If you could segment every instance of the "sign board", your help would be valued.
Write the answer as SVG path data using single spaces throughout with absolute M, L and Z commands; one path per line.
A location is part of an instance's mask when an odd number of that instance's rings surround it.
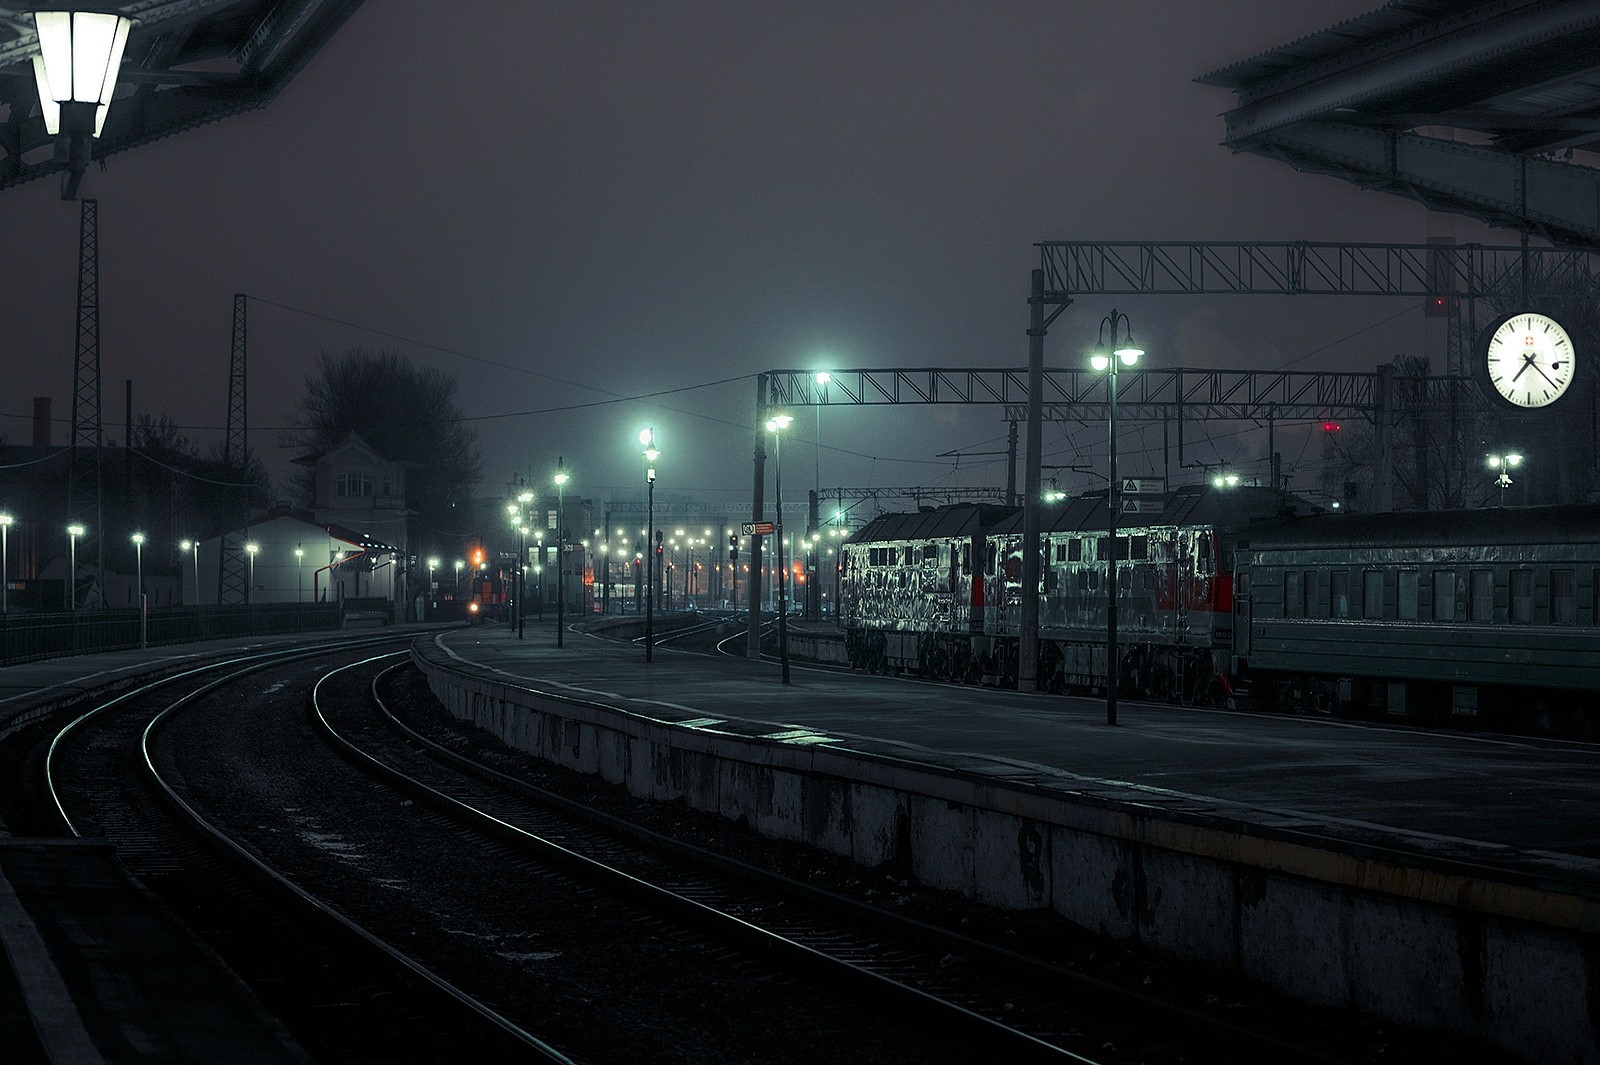
M 1128 478 L 1122 480 L 1122 494 L 1164 494 L 1166 490 L 1164 479 L 1154 478 Z
M 1127 499 L 1123 501 L 1122 512 L 1133 514 L 1160 514 L 1164 508 L 1163 501 L 1153 500 Z
M 775 533 L 775 523 L 771 522 L 746 522 L 742 524 L 742 532 L 747 535 L 770 535 Z

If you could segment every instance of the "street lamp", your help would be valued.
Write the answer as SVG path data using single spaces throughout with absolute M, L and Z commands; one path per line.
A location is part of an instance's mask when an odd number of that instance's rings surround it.
M 453 600 L 457 612 L 460 613 L 461 609 L 461 575 L 466 563 L 463 559 L 453 560 L 454 576 L 454 587 Z
M 0 512 L 0 614 L 8 613 L 8 603 L 7 599 L 9 579 L 8 548 L 9 529 L 14 522 L 14 516 L 8 512 Z
M 1499 474 L 1496 480 L 1499 490 L 1499 505 L 1504 507 L 1506 489 L 1514 483 L 1509 473 L 1510 469 L 1519 466 L 1524 459 L 1520 453 L 1512 452 L 1487 456 L 1487 464 L 1490 468 L 1500 470 Z
M 774 436 L 775 475 L 774 480 L 776 560 L 778 601 L 777 606 L 781 682 L 786 685 L 790 683 L 790 673 L 787 646 L 786 616 L 787 612 L 787 588 L 784 571 L 783 540 L 784 536 L 781 491 L 781 432 L 793 422 L 792 417 L 786 414 L 776 414 L 766 422 L 766 427 Z
M 303 602 L 303 568 L 304 550 L 302 546 L 297 546 L 294 552 L 297 562 L 297 604 Z
M 1120 673 L 1117 656 L 1117 612 L 1118 604 L 1117 543 L 1120 485 L 1117 468 L 1116 414 L 1117 408 L 1117 378 L 1119 366 L 1132 367 L 1144 353 L 1134 342 L 1128 317 L 1114 310 L 1101 321 L 1096 348 L 1091 355 L 1091 367 L 1108 374 L 1109 452 L 1107 568 L 1107 725 L 1117 725 L 1117 693 Z M 1106 343 L 1108 331 L 1112 351 L 1107 354 Z M 1124 331 L 1124 339 L 1118 340 L 1119 331 Z
M 137 600 L 140 623 L 140 644 L 141 650 L 147 648 L 147 615 L 142 575 L 142 547 L 145 541 L 145 535 L 141 532 L 136 532 L 130 537 L 136 548 L 136 566 Z
M 432 620 L 436 615 L 437 610 L 436 601 L 436 593 L 435 572 L 441 563 L 439 557 L 433 556 L 427 559 L 427 563 L 429 578 L 429 583 L 427 604 L 428 608 L 428 620 Z
M 253 541 L 245 544 L 248 562 L 248 571 L 246 605 L 252 605 L 254 580 L 253 575 L 255 558 L 260 549 L 259 545 Z
M 820 454 L 822 398 L 831 379 L 831 374 L 824 370 L 816 372 L 814 379 L 818 387 L 816 410 L 816 440 L 814 466 L 814 484 L 816 507 L 821 508 L 820 480 Z M 809 563 L 808 568 L 812 587 L 808 587 L 806 598 L 806 614 L 808 618 L 821 616 L 820 588 L 814 592 L 811 588 L 816 586 L 816 575 L 819 571 L 820 554 L 815 539 L 816 530 L 812 528 L 813 538 L 808 554 Z M 816 511 L 808 509 L 808 526 Z
M 557 536 L 557 647 L 563 646 L 564 582 L 566 566 L 565 555 L 564 487 L 570 477 L 564 470 L 564 460 L 558 455 L 558 470 L 554 477 L 554 481 L 558 489 Z
M 72 612 L 76 611 L 75 581 L 76 575 L 76 544 L 79 537 L 85 535 L 86 529 L 82 524 L 72 524 L 67 527 L 70 541 L 69 550 L 69 571 L 67 579 L 65 592 L 66 602 L 66 609 Z
M 646 606 L 645 661 L 652 662 L 653 646 L 654 580 L 654 563 L 649 553 L 654 549 L 653 492 L 656 478 L 655 463 L 660 454 L 653 428 L 647 428 L 639 432 L 638 437 L 647 466 L 647 518 L 646 539 Z
M 199 561 L 200 545 L 199 541 L 186 539 L 180 542 L 180 547 L 183 551 L 192 553 L 193 559 L 194 585 L 194 592 L 197 609 L 200 604 L 199 573 Z
M 92 141 L 100 136 L 116 84 L 117 75 L 132 20 L 112 11 L 33 11 L 41 53 L 32 59 L 43 119 L 48 133 L 56 138 L 56 160 L 68 164 L 60 183 L 62 199 L 72 200 L 92 155 Z

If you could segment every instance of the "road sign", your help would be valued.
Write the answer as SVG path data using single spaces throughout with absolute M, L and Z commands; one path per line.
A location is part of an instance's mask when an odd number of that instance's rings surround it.
M 742 524 L 742 531 L 747 535 L 770 535 L 775 533 L 775 523 L 771 522 L 746 522 Z

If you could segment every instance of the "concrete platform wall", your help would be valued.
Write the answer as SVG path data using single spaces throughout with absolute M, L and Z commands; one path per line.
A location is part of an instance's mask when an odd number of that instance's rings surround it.
M 1494 880 L 1488 871 L 1413 867 L 1389 855 L 1364 855 L 1286 833 L 1284 838 L 1062 790 L 1042 788 L 882 755 L 684 726 L 531 691 L 456 663 L 420 640 L 413 656 L 447 711 L 553 763 L 625 786 L 632 795 L 722 814 L 772 838 L 805 841 L 869 867 L 893 861 L 907 865 L 920 882 L 1002 908 L 1050 908 L 1078 926 L 1233 970 L 1309 1002 L 1358 1010 L 1410 1025 L 1480 1039 L 1533 1061 L 1600 1063 L 1596 1010 L 1600 1010 L 1600 915 L 1594 903 L 1549 886 Z

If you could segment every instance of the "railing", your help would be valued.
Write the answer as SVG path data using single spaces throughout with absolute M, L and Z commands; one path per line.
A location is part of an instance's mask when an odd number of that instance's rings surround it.
M 0 666 L 80 654 L 138 648 L 140 643 L 138 610 L 128 609 L 45 613 L 13 613 L 0 616 Z M 223 638 L 340 629 L 341 619 L 339 604 L 313 604 L 275 603 L 246 606 L 169 607 L 151 610 L 148 617 L 148 645 L 159 646 Z

